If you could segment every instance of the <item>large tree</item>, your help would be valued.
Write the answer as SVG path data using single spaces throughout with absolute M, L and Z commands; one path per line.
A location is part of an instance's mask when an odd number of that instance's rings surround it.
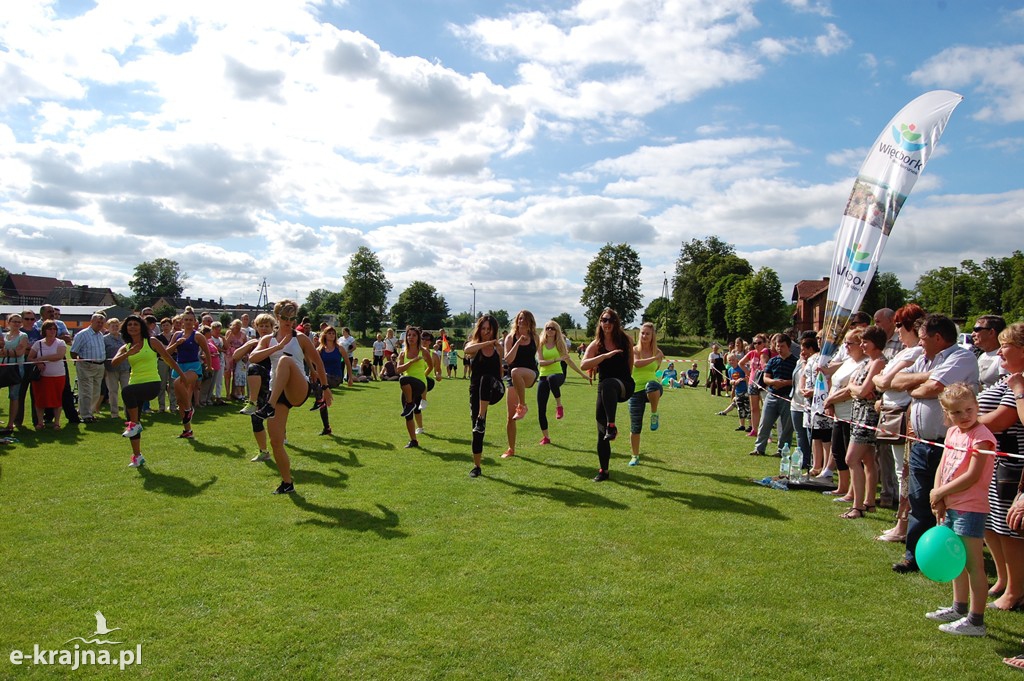
M 681 330 L 679 312 L 678 307 L 667 297 L 657 297 L 650 302 L 642 315 L 642 321 L 654 323 L 657 329 L 665 336 L 678 336 Z
M 497 310 L 490 310 L 486 313 L 494 317 L 498 325 L 499 329 L 504 329 L 508 327 L 510 322 L 510 317 L 508 311 L 504 309 Z
M 410 325 L 418 326 L 428 329 L 439 329 L 450 312 L 443 296 L 439 295 L 434 287 L 422 281 L 414 281 L 401 293 L 397 302 L 391 309 L 392 321 L 399 327 Z
M 567 312 L 563 312 L 552 319 L 562 328 L 563 332 L 567 333 L 572 329 L 578 328 L 576 320 Z
M 134 277 L 128 283 L 138 304 L 147 305 L 153 300 L 160 297 L 180 297 L 188 280 L 188 274 L 183 271 L 177 261 L 164 258 L 157 258 L 156 260 L 144 262 L 136 266 L 134 270 Z
M 385 275 L 383 267 L 375 253 L 365 246 L 360 246 L 352 256 L 341 293 L 341 306 L 351 329 L 359 330 L 365 338 L 367 329 L 376 330 L 380 328 L 387 309 L 387 296 L 392 288 Z
M 310 317 L 312 324 L 317 327 L 324 317 L 329 314 L 338 316 L 342 323 L 348 323 L 343 314 L 343 308 L 340 293 L 330 291 L 326 289 L 315 289 L 310 291 L 302 307 L 305 315 Z
M 734 247 L 715 236 L 709 236 L 703 240 L 693 239 L 682 244 L 673 279 L 673 301 L 679 309 L 681 322 L 684 332 L 701 335 L 727 325 L 723 319 L 713 318 L 709 324 L 707 300 L 712 288 L 724 277 L 730 274 L 749 276 L 754 272 L 748 262 L 736 255 Z
M 907 293 L 897 276 L 890 272 L 879 272 L 873 278 L 869 285 L 860 309 L 873 315 L 875 311 L 885 307 L 895 311 L 907 303 Z
M 762 267 L 753 275 L 736 282 L 726 294 L 726 320 L 729 333 L 747 336 L 760 332 L 769 332 L 781 329 L 787 323 L 786 314 L 787 307 L 782 294 L 781 283 L 775 271 L 767 267 Z
M 642 268 L 639 256 L 633 248 L 625 243 L 614 245 L 609 242 L 603 246 L 589 265 L 584 281 L 585 285 L 580 301 L 584 308 L 587 319 L 589 333 L 594 330 L 602 309 L 608 307 L 616 310 L 623 324 L 628 325 L 633 321 L 641 304 L 640 285 L 640 275 Z

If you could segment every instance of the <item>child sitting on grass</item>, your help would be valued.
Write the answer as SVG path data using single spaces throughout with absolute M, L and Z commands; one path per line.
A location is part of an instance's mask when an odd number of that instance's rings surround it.
M 939 399 L 947 421 L 952 424 L 945 437 L 943 454 L 936 474 L 934 487 L 930 495 L 930 504 L 938 522 L 952 529 L 963 541 L 967 555 L 966 568 L 953 580 L 953 605 L 925 614 L 929 620 L 944 622 L 938 629 L 949 634 L 971 636 L 985 636 L 984 614 L 988 589 L 983 557 L 984 526 L 989 511 L 988 490 L 993 473 L 994 457 L 978 450 L 994 451 L 996 438 L 987 427 L 978 423 L 978 404 L 972 390 L 962 382 L 946 387 Z

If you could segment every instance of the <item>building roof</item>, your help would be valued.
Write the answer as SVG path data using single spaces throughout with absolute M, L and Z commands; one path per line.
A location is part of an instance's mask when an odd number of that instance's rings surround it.
M 4 288 L 9 290 L 17 296 L 45 298 L 55 289 L 59 287 L 70 287 L 74 285 L 70 282 L 50 277 L 44 277 L 22 274 L 10 274 L 4 284 Z
M 794 301 L 812 299 L 827 291 L 829 284 L 829 277 L 818 280 L 800 280 L 794 287 L 791 300 Z

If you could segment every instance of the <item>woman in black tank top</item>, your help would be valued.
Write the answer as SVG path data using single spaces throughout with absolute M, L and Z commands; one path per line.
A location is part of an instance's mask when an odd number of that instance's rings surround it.
M 512 390 L 509 393 L 507 426 L 508 448 L 501 458 L 509 458 L 515 455 L 516 439 L 516 422 L 527 414 L 526 397 L 526 390 L 534 386 L 538 376 L 537 352 L 539 341 L 536 330 L 535 316 L 529 310 L 521 310 L 516 315 L 513 328 L 504 340 L 504 360 L 509 365 Z
M 470 473 L 470 477 L 478 477 L 481 473 L 481 459 L 488 407 L 500 401 L 505 393 L 505 386 L 502 380 L 502 342 L 497 339 L 498 323 L 492 315 L 483 315 L 478 320 L 464 348 L 464 356 L 470 359 L 472 369 L 469 392 L 472 424 L 472 451 L 474 466 Z
M 628 400 L 635 391 L 635 385 L 631 375 L 633 363 L 633 348 L 630 339 L 622 329 L 618 314 L 612 308 L 605 308 L 600 315 L 595 340 L 589 344 L 581 364 L 583 371 L 597 368 L 599 381 L 596 414 L 598 436 L 597 447 L 600 467 L 594 482 L 607 481 L 611 452 L 610 442 L 618 436 L 615 421 L 617 404 Z

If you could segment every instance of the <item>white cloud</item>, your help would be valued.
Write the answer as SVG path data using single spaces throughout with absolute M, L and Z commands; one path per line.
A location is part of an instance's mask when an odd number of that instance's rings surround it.
M 986 103 L 974 116 L 978 119 L 1007 123 L 1024 121 L 1024 44 L 1002 47 L 980 47 L 958 46 L 944 50 L 928 60 L 910 75 L 911 81 L 920 85 L 953 88 L 969 88 L 983 96 Z

